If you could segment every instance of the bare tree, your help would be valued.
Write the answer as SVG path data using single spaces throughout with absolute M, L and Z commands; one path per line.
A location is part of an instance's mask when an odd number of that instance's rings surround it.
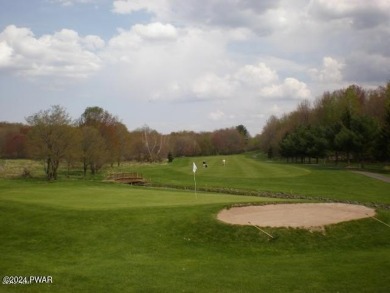
M 81 154 L 82 159 L 84 176 L 85 176 L 89 166 L 92 174 L 94 174 L 102 167 L 105 162 L 107 157 L 107 153 L 104 139 L 102 137 L 97 129 L 89 126 L 85 126 L 81 128 L 81 150 L 82 150 Z
M 65 158 L 70 149 L 74 146 L 74 136 L 75 134 L 71 125 L 71 120 L 65 109 L 60 106 L 56 105 L 45 111 L 41 111 L 26 118 L 26 120 L 32 128 L 29 134 L 29 144 L 32 155 L 45 161 L 45 168 L 48 181 L 49 180 L 57 179 L 57 171 L 61 160 Z
M 119 122 L 119 119 L 103 109 L 99 107 L 87 107 L 84 112 L 81 116 L 79 120 L 79 125 L 82 127 L 88 126 L 97 129 L 104 140 L 107 153 L 106 160 L 112 165 L 116 162 L 119 166 L 122 159 L 129 144 L 128 141 L 128 131 L 126 127 L 123 123 Z
M 143 139 L 144 146 L 147 152 L 149 161 L 160 161 L 162 157 L 162 153 L 165 148 L 166 144 L 165 140 L 165 136 L 150 128 L 146 125 L 142 128 L 143 135 L 142 139 Z

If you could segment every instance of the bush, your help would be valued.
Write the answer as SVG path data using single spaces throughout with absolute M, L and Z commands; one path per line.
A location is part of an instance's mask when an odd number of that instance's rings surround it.
M 26 167 L 24 167 L 23 170 L 21 177 L 24 178 L 30 178 L 32 177 L 31 172 L 31 170 Z

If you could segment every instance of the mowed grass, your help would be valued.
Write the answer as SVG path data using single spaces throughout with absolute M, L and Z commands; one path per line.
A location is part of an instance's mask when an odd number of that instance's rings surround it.
M 229 225 L 219 222 L 216 218 L 218 211 L 233 204 L 261 204 L 276 201 L 275 199 L 199 192 L 195 194 L 193 190 L 179 190 L 132 187 L 125 185 L 77 180 L 63 180 L 53 183 L 37 180 L 0 180 L 0 275 L 26 276 L 35 275 L 52 276 L 54 284 L 0 285 L 0 292 L 388 292 L 390 285 L 390 228 L 372 219 L 358 220 L 327 226 L 325 234 L 298 229 L 264 228 L 277 239 L 271 241 L 254 227 Z M 270 190 L 283 191 L 292 188 L 303 194 L 325 195 L 335 193 L 334 198 L 343 200 L 343 186 L 356 200 L 371 202 L 376 190 L 375 203 L 388 203 L 385 196 L 390 185 L 344 171 L 261 162 L 250 156 L 229 156 L 225 167 L 219 165 L 222 157 L 204 158 L 210 164 L 206 170 L 201 167 L 202 158 L 196 158 L 198 166 L 197 179 L 198 186 L 223 187 L 251 190 Z M 191 187 L 193 183 L 192 159 L 178 159 L 171 165 L 123 166 L 123 171 L 142 171 L 144 175 L 152 177 L 152 181 Z M 385 209 L 377 209 L 377 219 L 390 224 L 390 211 Z M 361 183 L 347 182 L 351 179 Z M 333 176 L 324 176 L 328 172 Z
M 196 163 L 198 167 L 196 175 L 197 186 L 204 189 L 213 188 L 239 189 L 248 191 L 269 192 L 282 192 L 288 194 L 345 201 L 356 201 L 366 203 L 383 203 L 390 204 L 390 184 L 382 181 L 357 174 L 345 169 L 338 169 L 331 165 L 327 166 L 292 164 L 268 162 L 258 158 L 256 154 L 251 153 L 246 155 L 220 156 L 192 158 L 181 158 L 174 160 L 172 164 L 143 166 L 137 165 L 124 166 L 115 170 L 124 170 L 139 171 L 154 184 L 185 186 L 193 189 L 194 181 L 192 171 L 192 162 Z M 203 168 L 202 161 L 207 161 L 209 167 Z M 222 159 L 226 159 L 226 166 L 222 165 Z
M 275 201 L 274 199 L 249 196 L 238 196 L 200 192 L 159 189 L 151 188 L 133 187 L 111 183 L 104 183 L 76 181 L 71 182 L 53 183 L 40 182 L 39 184 L 32 182 L 24 182 L 19 181 L 0 181 L 0 200 L 5 201 L 9 201 L 61 208 L 66 208 L 80 210 L 92 210 L 97 209 L 101 210 L 127 208 L 134 208 L 168 206 L 188 206 L 221 203 L 228 204 L 249 202 L 250 203 Z

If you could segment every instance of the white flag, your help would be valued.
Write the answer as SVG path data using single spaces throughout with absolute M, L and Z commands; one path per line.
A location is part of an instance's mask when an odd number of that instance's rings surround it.
M 197 170 L 197 167 L 194 161 L 193 164 L 193 172 L 194 174 Z

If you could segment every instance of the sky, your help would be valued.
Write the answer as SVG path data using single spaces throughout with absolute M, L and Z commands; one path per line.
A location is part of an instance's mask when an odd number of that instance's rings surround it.
M 0 121 L 27 123 L 24 118 L 55 105 L 62 105 L 74 120 L 79 118 L 86 108 L 97 106 L 118 117 L 130 131 L 146 125 L 162 133 L 185 130 L 199 132 L 244 125 L 252 135 L 259 134 L 271 115 L 280 116 L 293 110 L 304 100 L 314 101 L 326 91 L 330 91 L 356 84 L 366 88 L 376 88 L 390 81 L 390 0 L 147 0 L 0 0 Z

